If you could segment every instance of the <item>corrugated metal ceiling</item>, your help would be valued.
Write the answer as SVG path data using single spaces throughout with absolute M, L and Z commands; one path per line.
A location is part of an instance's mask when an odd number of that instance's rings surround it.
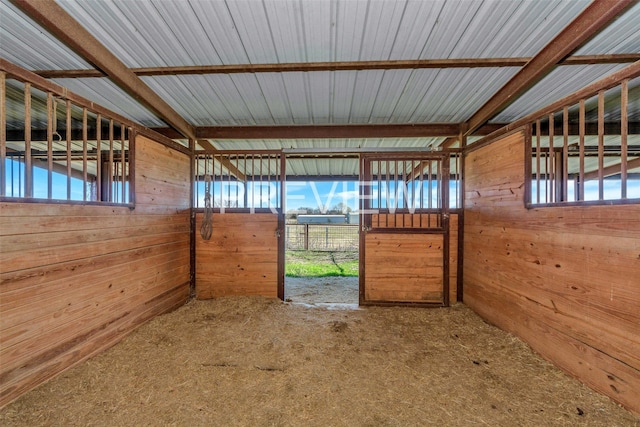
M 59 0 L 60 4 L 128 66 L 135 67 L 217 64 L 260 63 L 473 57 L 502 57 L 534 55 L 560 30 L 588 5 L 588 0 L 506 1 L 502 0 L 468 1 L 294 0 L 230 1 L 99 1 Z
M 426 1 L 404 0 L 221 0 L 203 1 L 125 0 L 105 1 L 58 0 L 59 4 L 129 67 L 146 67 L 334 61 L 514 57 L 533 56 L 589 4 L 589 0 L 491 0 L 463 1 L 441 0 Z M 143 77 L 144 81 L 193 126 L 241 125 L 464 122 L 514 74 L 518 68 L 497 68 L 345 71 Z M 5 0 L 0 0 L 1 57 L 28 69 L 80 69 L 92 67 Z M 499 122 L 515 120 L 617 69 L 620 65 L 594 65 L 559 67 L 493 120 Z M 57 79 L 58 83 L 146 126 L 164 126 L 163 122 L 109 80 L 108 79 Z M 639 3 L 579 50 L 576 54 L 640 53 Z M 365 142 L 348 140 L 302 140 L 287 142 L 290 146 L 349 147 Z M 286 146 L 282 141 L 217 141 L 215 145 L 252 148 Z M 371 139 L 365 143 L 383 146 L 428 146 L 433 140 L 403 141 Z
M 302 124 L 393 123 L 462 122 L 477 109 L 516 72 L 517 68 L 504 68 L 389 70 L 302 72 L 217 75 L 195 75 L 142 77 L 148 85 L 172 104 L 176 111 L 196 126 L 230 125 Z

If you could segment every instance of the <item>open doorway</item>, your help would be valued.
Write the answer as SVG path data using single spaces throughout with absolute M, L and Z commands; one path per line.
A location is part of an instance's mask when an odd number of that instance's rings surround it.
M 358 181 L 337 178 L 333 180 L 286 181 L 287 208 L 285 218 L 285 300 L 291 302 L 318 305 L 349 305 L 357 306 L 359 297 L 359 246 Z

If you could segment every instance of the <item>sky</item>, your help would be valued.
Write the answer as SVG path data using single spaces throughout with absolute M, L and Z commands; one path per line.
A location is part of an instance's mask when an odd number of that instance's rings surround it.
M 330 210 L 340 204 L 347 206 L 354 212 L 358 210 L 359 191 L 359 181 L 286 181 L 286 211 L 298 211 L 302 208 L 318 209 L 322 211 Z M 275 208 L 280 195 L 280 186 L 274 182 L 258 182 L 253 186 L 248 186 L 246 200 L 244 194 L 245 190 L 244 185 L 233 182 L 224 182 L 223 187 L 222 203 L 230 208 L 237 199 L 242 207 L 246 202 L 250 207 L 253 200 L 254 207 Z M 392 183 L 388 189 L 384 184 L 379 188 L 375 182 L 371 187 L 372 204 L 377 205 L 378 193 L 381 188 L 381 207 L 387 207 L 386 195 L 390 195 L 388 206 L 393 207 L 397 198 L 401 207 L 405 203 L 409 206 L 420 206 L 420 188 L 409 185 L 405 188 L 401 185 L 396 186 Z M 5 195 L 20 197 L 24 196 L 24 164 L 7 159 L 5 164 L 6 182 Z M 34 187 L 34 198 L 47 198 L 47 170 L 37 167 L 33 171 Z M 53 173 L 52 194 L 54 199 L 67 200 L 67 179 L 65 175 Z M 620 199 L 620 180 L 608 179 L 604 181 L 604 199 L 609 200 Z M 71 178 L 71 200 L 83 200 L 83 187 L 81 179 Z M 585 200 L 598 200 L 598 180 L 587 182 L 585 188 Z M 627 198 L 640 198 L 640 180 L 629 180 L 627 187 Z M 450 207 L 456 208 L 456 182 L 450 181 Z M 198 184 L 198 207 L 204 207 L 204 182 Z M 216 182 L 213 189 L 216 196 L 213 206 L 220 206 L 220 183 Z M 428 188 L 423 187 L 423 207 L 428 206 Z M 568 187 L 570 201 L 575 200 L 574 187 L 571 181 Z M 535 201 L 537 193 L 535 180 L 532 180 L 532 195 Z M 432 193 L 433 206 L 435 205 L 436 191 L 434 186 Z M 544 188 L 541 187 L 541 202 L 544 203 Z
M 6 179 L 5 194 L 10 197 L 24 197 L 24 163 L 7 159 L 5 163 Z M 33 198 L 48 199 L 48 170 L 38 167 L 33 167 Z M 52 172 L 52 199 L 63 200 L 67 200 L 67 176 L 63 174 Z M 70 200 L 79 201 L 83 201 L 83 180 L 71 177 L 71 195 Z M 125 194 L 128 190 L 128 184 L 125 188 Z M 122 187 L 116 189 L 114 183 L 114 190 L 116 191 Z M 121 190 L 116 193 L 121 193 Z

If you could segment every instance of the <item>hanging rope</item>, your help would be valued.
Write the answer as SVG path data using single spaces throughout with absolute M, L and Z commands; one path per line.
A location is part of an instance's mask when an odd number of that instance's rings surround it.
M 209 175 L 205 175 L 205 181 L 204 210 L 204 215 L 202 224 L 200 229 L 201 237 L 205 240 L 210 240 L 212 233 L 212 217 L 211 194 L 211 178 Z
M 53 120 L 52 127 L 52 135 L 58 138 L 57 142 L 61 142 L 62 138 L 60 134 L 58 133 L 57 128 L 57 104 L 58 98 L 53 98 L 52 108 L 53 112 L 52 116 Z

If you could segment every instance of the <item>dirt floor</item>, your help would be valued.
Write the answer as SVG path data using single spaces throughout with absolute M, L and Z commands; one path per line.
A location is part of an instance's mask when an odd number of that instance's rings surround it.
M 359 286 L 358 277 L 317 277 L 301 278 L 285 277 L 285 297 L 286 301 L 320 305 L 324 303 L 339 304 L 348 304 L 357 305 L 359 297 Z
M 203 426 L 399 426 L 422 425 L 453 426 L 639 426 L 640 419 L 553 367 L 536 355 L 520 340 L 487 324 L 461 303 L 447 309 L 391 308 L 370 308 L 354 310 L 336 310 L 255 297 L 192 301 L 172 313 L 160 316 L 133 332 L 117 346 L 69 370 L 0 411 L 0 426 L 119 426 L 154 425 Z

